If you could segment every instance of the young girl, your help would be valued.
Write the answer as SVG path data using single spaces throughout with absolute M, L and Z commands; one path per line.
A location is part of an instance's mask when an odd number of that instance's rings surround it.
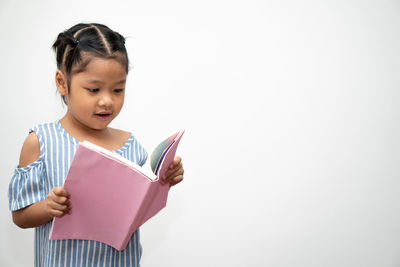
M 126 249 L 122 251 L 118 251 L 111 247 L 99 242 L 84 240 L 48 240 L 53 217 L 74 212 L 69 200 L 69 194 L 62 186 L 79 141 L 86 140 L 111 150 L 142 166 L 146 160 L 147 154 L 132 134 L 128 132 L 107 127 L 119 113 L 124 103 L 125 85 L 128 69 L 128 58 L 124 43 L 124 37 L 101 24 L 79 24 L 59 34 L 53 46 L 56 53 L 58 71 L 57 69 L 55 77 L 57 88 L 68 108 L 65 116 L 56 122 L 43 124 L 32 128 L 22 147 L 19 164 L 10 182 L 9 191 L 9 203 L 14 223 L 23 228 L 35 227 L 35 266 L 139 266 L 142 251 L 139 239 L 139 230 L 134 233 Z M 182 181 L 184 172 L 180 158 L 176 156 L 162 182 L 174 185 Z

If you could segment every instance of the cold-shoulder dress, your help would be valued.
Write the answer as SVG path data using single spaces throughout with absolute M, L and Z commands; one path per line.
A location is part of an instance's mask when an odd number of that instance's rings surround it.
M 45 123 L 32 128 L 29 132 L 35 132 L 40 144 L 40 156 L 36 161 L 22 168 L 16 168 L 9 184 L 9 209 L 13 211 L 18 210 L 45 199 L 52 188 L 62 186 L 77 147 L 79 142 L 65 131 L 60 122 L 56 121 L 52 123 Z M 141 251 L 139 229 L 134 233 L 126 249 L 119 251 L 103 243 L 85 240 L 48 240 L 52 221 L 35 228 L 35 267 L 64 267 L 87 266 L 123 267 L 140 266 Z M 132 134 L 122 147 L 113 151 L 140 165 L 144 164 L 147 158 L 147 153 Z

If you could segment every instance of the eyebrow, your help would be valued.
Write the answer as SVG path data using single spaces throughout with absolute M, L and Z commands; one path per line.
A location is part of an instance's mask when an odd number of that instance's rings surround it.
M 95 84 L 99 84 L 103 83 L 102 81 L 94 79 L 87 79 L 86 81 L 89 83 Z M 127 82 L 126 81 L 126 79 L 122 79 L 122 80 L 116 82 L 115 84 L 119 84 Z

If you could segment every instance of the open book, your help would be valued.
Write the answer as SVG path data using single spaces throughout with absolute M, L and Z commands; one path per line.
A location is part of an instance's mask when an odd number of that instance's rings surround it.
M 124 250 L 134 232 L 145 222 L 166 206 L 169 188 L 169 184 L 161 184 L 160 179 L 174 159 L 177 148 L 184 131 L 180 131 L 174 134 L 156 146 L 146 163 L 142 167 L 110 151 L 86 141 L 79 144 L 73 159 L 63 186 L 70 194 L 70 199 L 72 206 L 72 213 L 61 217 L 54 217 L 50 235 L 50 240 L 69 239 L 97 240 L 120 250 Z

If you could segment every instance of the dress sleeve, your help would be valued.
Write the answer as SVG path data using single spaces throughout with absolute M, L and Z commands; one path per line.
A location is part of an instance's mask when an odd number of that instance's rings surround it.
M 45 171 L 43 155 L 41 155 L 36 161 L 22 168 L 17 167 L 14 171 L 14 173 L 9 184 L 9 209 L 12 211 L 18 210 L 45 199 L 46 195 L 44 191 L 43 178 Z

